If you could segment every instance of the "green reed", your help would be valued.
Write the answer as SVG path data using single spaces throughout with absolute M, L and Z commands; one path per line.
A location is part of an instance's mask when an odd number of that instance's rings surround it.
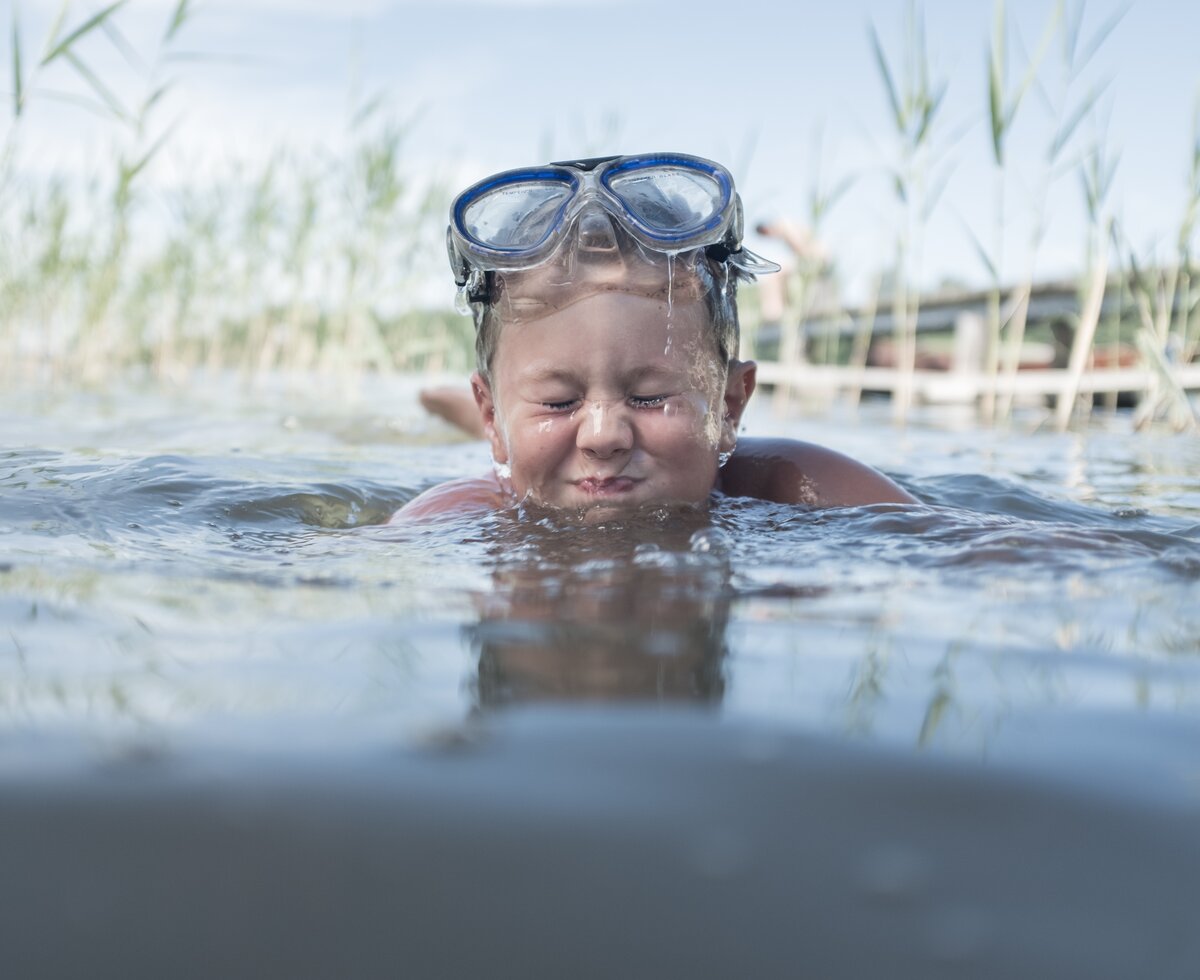
M 1142 266 L 1127 238 L 1123 243 L 1131 270 L 1130 284 L 1139 320 L 1135 341 L 1143 362 L 1151 372 L 1151 385 L 1140 401 L 1134 423 L 1139 428 L 1164 418 L 1176 430 L 1196 429 L 1198 422 L 1194 409 L 1174 370 L 1174 364 L 1189 362 L 1196 354 L 1196 339 L 1194 329 L 1200 300 L 1193 288 L 1193 278 L 1198 272 L 1192 256 L 1192 246 L 1200 216 L 1200 105 L 1198 101 L 1194 117 L 1184 204 L 1174 243 L 1174 254 L 1153 268 Z
M 1010 89 L 1008 82 L 1008 42 L 1009 24 L 1003 0 L 995 0 L 994 21 L 987 54 L 987 106 L 995 180 L 995 237 L 991 257 L 979 248 L 991 278 L 987 317 L 988 331 L 985 370 L 989 377 L 996 378 L 1001 365 L 1001 332 L 1006 325 L 1009 330 L 1007 375 L 1014 376 L 1019 359 L 1032 283 L 1032 269 L 1023 284 L 1009 301 L 1010 315 L 1001 322 L 1001 297 L 1006 229 L 1005 203 L 1008 179 L 1006 149 L 1020 108 L 1038 77 L 1038 71 L 1063 14 L 1062 0 L 1052 8 L 1037 49 L 1025 66 L 1019 82 Z M 1042 230 L 1039 207 L 1036 212 L 1029 250 L 1030 266 L 1035 258 Z M 986 420 L 993 418 L 996 400 L 994 390 L 990 387 L 982 394 L 981 411 Z M 1000 398 L 999 415 L 1003 417 L 1011 404 L 1011 395 L 1007 394 Z
M 250 377 L 269 371 L 311 371 L 466 370 L 471 362 L 472 324 L 445 307 L 422 311 L 412 300 L 426 255 L 435 260 L 445 188 L 415 180 L 407 163 L 414 122 L 397 118 L 380 99 L 361 100 L 348 112 L 343 150 L 305 153 L 281 148 L 261 164 L 232 164 L 214 178 L 187 177 L 179 188 L 163 188 L 148 179 L 176 136 L 168 98 L 195 68 L 180 46 L 197 12 L 189 0 L 172 3 L 147 51 L 137 51 L 125 36 L 126 0 L 79 17 L 63 2 L 39 44 L 30 44 L 14 4 L 4 76 L 11 88 L 0 107 L 0 375 L 99 381 L 133 368 L 174 380 L 194 369 L 235 369 Z M 1143 424 L 1163 417 L 1180 427 L 1195 424 L 1174 370 L 1200 353 L 1200 288 L 1191 249 L 1200 215 L 1200 115 L 1193 138 L 1189 182 L 1171 255 L 1144 259 L 1123 239 L 1109 200 L 1118 158 L 1102 135 L 1087 144 L 1080 135 L 1096 119 L 1106 92 L 1103 82 L 1083 89 L 1084 72 L 1122 20 L 1123 8 L 1085 32 L 1085 4 L 1062 0 L 1051 9 L 1032 52 L 1018 61 L 1009 50 L 1014 25 L 1000 0 L 985 53 L 986 131 L 993 163 L 995 222 L 989 247 L 968 228 L 990 288 L 983 415 L 1001 421 L 1012 411 L 1008 384 L 1018 370 L 1051 186 L 1073 172 L 1081 182 L 1088 220 L 1066 384 L 1058 399 L 1057 424 L 1068 425 L 1090 362 L 1097 336 L 1121 331 L 1120 312 L 1110 327 L 1100 322 L 1105 296 L 1115 288 L 1137 319 L 1128 329 L 1156 379 L 1137 418 Z M 947 81 L 932 68 L 921 7 L 913 2 L 893 54 L 873 27 L 869 47 L 887 102 L 892 140 L 886 176 L 898 211 L 890 298 L 877 293 L 857 323 L 849 355 L 856 366 L 865 363 L 878 301 L 891 302 L 902 384 L 895 397 L 896 416 L 903 419 L 912 400 L 923 237 L 956 161 L 943 119 Z M 20 157 L 25 133 L 42 102 L 64 100 L 110 121 L 113 149 L 83 184 L 31 173 Z M 1016 286 L 1004 284 L 1012 186 L 1022 178 L 1012 159 L 1012 132 L 1037 119 L 1035 101 L 1041 101 L 1048 139 L 1029 201 L 1030 230 Z M 788 324 L 803 322 L 831 268 L 851 269 L 845 256 L 799 266 Z M 860 174 L 829 185 L 821 179 L 819 155 L 805 218 L 814 236 Z M 599 153 L 619 130 L 613 116 L 598 131 L 566 134 Z M 96 66 L 115 51 L 136 81 L 105 76 Z M 829 364 L 846 354 L 829 333 L 820 357 Z M 1055 86 L 1049 78 L 1055 41 L 1060 46 Z
M 446 195 L 443 188 L 416 183 L 408 174 L 406 149 L 413 124 L 390 115 L 380 98 L 362 103 L 350 115 L 343 152 L 302 154 L 280 151 L 258 166 L 230 165 L 221 176 L 172 190 L 151 187 L 146 175 L 171 142 L 176 125 L 163 117 L 165 98 L 182 81 L 180 40 L 194 13 L 192 2 L 180 0 L 168 11 L 154 50 L 136 52 L 122 31 L 123 0 L 74 23 L 69 2 L 61 4 L 37 61 L 30 63 L 16 14 L 10 31 L 13 89 L 0 169 L 0 344 L 5 352 L 0 374 L 97 382 L 133 368 L 175 380 L 196 368 L 262 371 L 463 370 L 470 364 L 471 327 L 449 310 L 417 311 L 406 295 L 417 287 L 420 254 L 437 235 L 430 223 Z M 82 187 L 57 178 L 24 178 L 19 167 L 22 128 L 39 99 L 67 99 L 109 119 L 115 148 Z M 136 85 L 121 85 L 90 67 L 115 49 L 134 70 Z M 75 83 L 68 91 L 39 85 L 45 72 L 56 68 Z
M 895 247 L 895 289 L 892 297 L 894 333 L 901 383 L 893 392 L 893 415 L 903 421 L 912 403 L 912 379 L 916 361 L 916 328 L 919 312 L 923 232 L 946 184 L 954 162 L 945 161 L 945 144 L 938 139 L 936 125 L 947 89 L 948 80 L 934 76 L 926 42 L 925 24 L 922 10 L 914 1 L 908 7 L 903 52 L 894 68 L 873 25 L 869 33 L 878 72 L 886 93 L 896 144 L 896 157 L 888 172 L 901 213 Z

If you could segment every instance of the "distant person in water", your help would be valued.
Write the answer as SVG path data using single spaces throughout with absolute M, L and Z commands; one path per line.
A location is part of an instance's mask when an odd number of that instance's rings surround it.
M 756 364 L 738 359 L 737 283 L 778 267 L 742 247 L 742 210 L 730 173 L 717 163 L 677 153 L 573 161 L 496 174 L 466 189 L 452 204 L 447 246 L 460 297 L 475 317 L 477 370 L 470 380 L 473 399 L 439 390 L 425 393 L 425 406 L 489 440 L 496 472 L 434 486 L 400 509 L 392 521 L 420 521 L 523 503 L 563 511 L 593 522 L 649 505 L 705 505 L 714 493 L 823 507 L 915 501 L 885 475 L 830 449 L 788 439 L 738 439 L 740 421 L 756 385 Z

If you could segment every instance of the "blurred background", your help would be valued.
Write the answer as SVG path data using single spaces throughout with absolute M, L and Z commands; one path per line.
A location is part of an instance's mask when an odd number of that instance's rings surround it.
M 1062 369 L 1074 347 L 1111 342 L 1167 364 L 1192 360 L 1199 330 L 1189 276 L 1200 180 L 1195 37 L 1200 36 L 1200 8 L 1164 0 L 973 3 L 849 0 L 841 4 L 643 0 L 350 0 L 336 5 L 310 0 L 129 0 L 119 3 L 1 0 L 0 17 L 8 27 L 0 92 L 0 349 L 9 374 L 91 381 L 131 368 L 174 379 L 197 369 L 464 371 L 470 363 L 470 321 L 457 316 L 443 249 L 444 211 L 456 190 L 496 170 L 570 156 L 672 149 L 712 157 L 733 169 L 746 205 L 750 246 L 786 264 L 786 274 L 745 293 L 746 334 L 761 358 L 908 369 L 936 362 L 940 348 L 918 350 L 923 297 L 971 296 L 984 320 L 976 368 L 995 375 L 1026 361 L 1025 343 L 1057 340 Z M 1038 319 L 1039 289 L 1052 281 L 1079 299 L 1065 315 Z M 861 331 L 887 330 L 891 348 L 854 344 Z M 813 319 L 843 323 L 822 345 Z M 1087 297 L 1098 283 L 1102 299 L 1090 324 Z

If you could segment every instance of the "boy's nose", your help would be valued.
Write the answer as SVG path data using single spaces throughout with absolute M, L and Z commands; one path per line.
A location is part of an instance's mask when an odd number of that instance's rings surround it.
M 631 448 L 633 441 L 632 429 L 620 403 L 592 402 L 578 415 L 577 446 L 587 454 L 599 458 L 606 458 Z

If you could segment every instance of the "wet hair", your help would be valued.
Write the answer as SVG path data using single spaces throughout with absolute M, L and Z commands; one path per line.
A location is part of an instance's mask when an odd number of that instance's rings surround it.
M 704 299 L 711 325 L 711 336 L 722 367 L 738 354 L 740 334 L 737 306 L 737 286 L 741 274 L 723 262 L 709 257 L 702 248 L 678 255 L 673 260 L 671 272 L 676 277 L 689 276 L 694 278 Z M 502 325 L 498 308 L 505 288 L 504 274 L 489 272 L 483 278 L 482 288 L 475 292 L 469 304 L 476 328 L 476 366 L 481 376 L 490 383 L 492 365 Z

